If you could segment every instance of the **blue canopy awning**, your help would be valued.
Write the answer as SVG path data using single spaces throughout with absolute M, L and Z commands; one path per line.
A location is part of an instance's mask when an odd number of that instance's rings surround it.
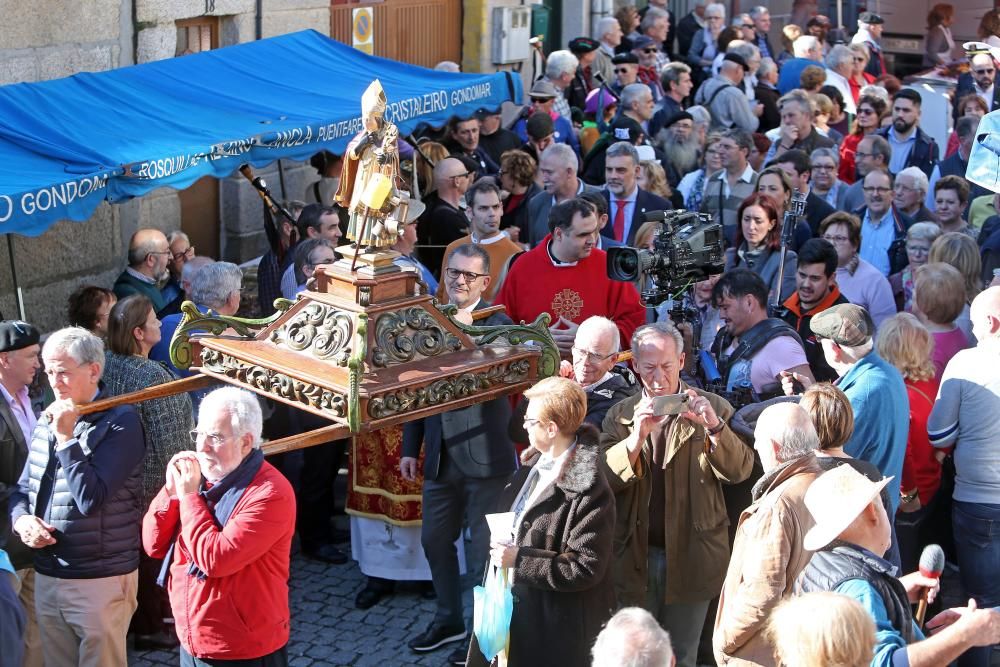
M 405 135 L 423 124 L 442 125 L 452 116 L 471 116 L 478 107 L 497 109 L 504 101 L 521 102 L 522 88 L 519 77 L 510 73 L 476 74 L 444 73 L 368 55 L 310 30 L 187 56 L 99 73 L 83 73 L 59 80 L 0 86 L 0 232 L 37 236 L 59 219 L 86 220 L 102 201 L 119 202 L 167 185 L 181 190 L 203 176 L 226 177 L 246 162 L 258 168 L 280 158 L 304 160 L 323 148 L 339 154 L 360 128 L 360 97 L 374 78 L 380 79 L 389 102 L 386 115 Z

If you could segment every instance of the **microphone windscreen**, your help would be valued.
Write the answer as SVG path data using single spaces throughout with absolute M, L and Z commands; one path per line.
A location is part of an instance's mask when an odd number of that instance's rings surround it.
M 926 546 L 923 550 L 919 562 L 919 571 L 922 575 L 933 578 L 939 578 L 945 566 L 945 555 L 942 548 L 938 545 L 932 544 Z

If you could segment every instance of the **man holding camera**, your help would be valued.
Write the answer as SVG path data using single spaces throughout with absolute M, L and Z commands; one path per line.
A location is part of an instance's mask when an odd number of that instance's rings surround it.
M 750 477 L 754 455 L 727 426 L 734 409 L 720 396 L 690 388 L 679 378 L 684 361 L 682 334 L 668 321 L 638 327 L 630 343 L 643 391 L 612 406 L 603 422 L 601 440 L 605 473 L 616 496 L 615 561 L 615 583 L 619 606 L 645 606 L 670 633 L 679 667 L 694 667 L 699 639 L 710 601 L 720 591 L 729 559 L 728 522 L 721 484 L 736 484 Z

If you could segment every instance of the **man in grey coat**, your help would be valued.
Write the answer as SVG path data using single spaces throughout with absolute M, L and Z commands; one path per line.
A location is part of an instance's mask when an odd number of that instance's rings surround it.
M 709 109 L 712 117 L 712 126 L 716 129 L 725 129 L 736 128 L 751 132 L 756 131 L 759 125 L 759 117 L 764 110 L 761 104 L 750 101 L 743 90 L 743 82 L 747 67 L 742 57 L 735 54 L 727 54 L 720 67 L 718 74 L 704 83 L 695 95 L 695 103 Z
M 422 545 L 430 568 L 437 599 L 437 612 L 425 631 L 408 642 L 410 649 L 418 653 L 429 652 L 449 643 L 466 639 L 456 543 L 462 532 L 463 516 L 467 516 L 472 539 L 467 558 L 469 573 L 480 573 L 487 557 L 489 532 L 485 518 L 517 466 L 514 446 L 506 436 L 511 407 L 506 397 L 500 398 L 407 423 L 404 427 L 400 470 L 403 477 L 411 481 L 416 480 L 418 456 L 422 446 L 426 448 L 424 467 Z M 489 285 L 490 259 L 483 247 L 472 243 L 457 247 L 450 256 L 442 275 L 450 303 L 460 308 L 456 319 L 471 324 L 472 311 L 489 306 L 480 297 Z M 505 314 L 497 313 L 477 324 L 487 326 L 512 323 Z M 449 659 L 449 664 L 465 664 L 466 650 L 458 649 Z

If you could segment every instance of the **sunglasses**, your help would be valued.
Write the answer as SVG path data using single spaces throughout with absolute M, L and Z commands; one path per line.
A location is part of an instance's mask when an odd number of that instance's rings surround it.
M 630 71 L 629 68 L 625 67 L 620 67 L 622 68 L 616 68 L 612 71 L 617 74 L 626 73 Z
M 654 47 L 653 48 L 649 48 L 643 49 L 643 52 L 647 54 L 652 54 L 657 53 L 658 49 Z

